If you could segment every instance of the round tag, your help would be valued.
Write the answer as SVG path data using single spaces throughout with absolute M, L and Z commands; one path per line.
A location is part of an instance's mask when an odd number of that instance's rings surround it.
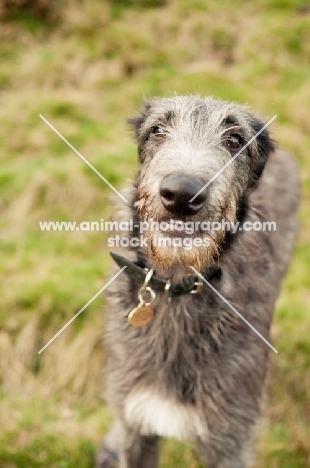
M 132 310 L 128 316 L 128 321 L 132 326 L 136 327 L 140 327 L 145 325 L 150 322 L 153 318 L 154 314 L 154 311 L 152 307 L 148 305 L 141 304 Z

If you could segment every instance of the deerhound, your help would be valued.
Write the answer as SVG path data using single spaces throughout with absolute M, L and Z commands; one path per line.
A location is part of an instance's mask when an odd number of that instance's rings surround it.
M 140 169 L 130 192 L 127 215 L 134 222 L 128 236 L 142 240 L 138 245 L 112 255 L 117 264 L 126 268 L 112 285 L 110 304 L 106 309 L 106 337 L 105 398 L 115 413 L 115 421 L 96 457 L 96 468 L 157 468 L 159 463 L 159 441 L 161 437 L 192 440 L 203 464 L 209 468 L 243 468 L 251 466 L 256 424 L 261 411 L 270 349 L 270 327 L 275 303 L 297 232 L 296 214 L 299 195 L 298 171 L 292 158 L 284 151 L 275 147 L 266 127 L 247 107 L 209 97 L 189 96 L 176 96 L 146 101 L 141 112 L 129 121 L 134 130 L 138 146 Z M 233 230 L 205 228 L 203 222 L 220 223 L 224 221 L 239 228 Z M 166 224 L 164 228 L 145 227 L 142 237 L 138 226 L 149 221 Z M 276 229 L 269 231 L 259 228 L 265 222 L 275 222 Z M 188 235 L 186 229 L 191 221 L 196 228 Z M 191 248 L 185 248 L 184 239 L 193 241 Z

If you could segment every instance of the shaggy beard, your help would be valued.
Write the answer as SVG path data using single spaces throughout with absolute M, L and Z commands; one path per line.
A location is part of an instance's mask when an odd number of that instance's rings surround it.
M 220 246 L 224 237 L 223 233 L 218 233 L 216 238 L 213 238 L 208 235 L 209 245 L 201 245 L 199 247 L 192 245 L 190 249 L 185 249 L 182 247 L 170 245 L 158 245 L 158 240 L 152 231 L 147 231 L 143 234 L 148 238 L 148 256 L 150 256 L 155 269 L 165 273 L 173 273 L 177 270 L 184 270 L 184 272 L 193 274 L 191 267 L 194 267 L 197 271 L 202 272 L 208 267 L 214 265 L 220 254 Z
M 204 236 L 207 236 L 209 240 L 209 246 L 204 245 L 197 247 L 193 245 L 190 250 L 171 245 L 167 246 L 156 243 L 156 236 L 152 230 L 147 230 L 142 235 L 148 239 L 148 246 L 146 254 L 151 261 L 155 269 L 160 271 L 164 274 L 175 274 L 178 270 L 180 274 L 193 274 L 192 266 L 198 271 L 202 272 L 208 267 L 213 266 L 219 258 L 225 237 L 225 232 L 219 231 L 214 233 L 204 232 Z M 163 215 L 167 215 L 162 212 L 162 207 L 157 205 L 154 200 L 148 197 L 145 189 L 141 186 L 138 191 L 138 199 L 135 203 L 135 207 L 138 211 L 140 220 L 145 221 L 152 219 L 159 222 L 164 220 Z M 222 217 L 229 222 L 236 222 L 236 203 L 234 198 L 227 196 L 222 202 L 221 212 L 214 217 L 210 217 L 210 222 L 221 222 Z M 157 206 L 157 210 L 153 208 Z

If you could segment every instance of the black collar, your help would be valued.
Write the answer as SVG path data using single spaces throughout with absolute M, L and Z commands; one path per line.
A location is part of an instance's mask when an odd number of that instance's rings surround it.
M 138 262 L 133 262 L 115 253 L 111 252 L 109 253 L 120 268 L 126 266 L 125 273 L 143 285 L 146 275 L 146 269 L 144 263 L 140 258 Z M 195 289 L 196 276 L 188 276 L 183 282 L 172 284 L 169 290 L 170 296 L 179 296 L 192 293 Z M 150 280 L 149 285 L 155 292 L 164 292 L 167 280 L 159 277 L 154 273 Z M 206 280 L 209 281 L 214 277 L 221 278 L 221 267 L 210 267 L 203 275 Z

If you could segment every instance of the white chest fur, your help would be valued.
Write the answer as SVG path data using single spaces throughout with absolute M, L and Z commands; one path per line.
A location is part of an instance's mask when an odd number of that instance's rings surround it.
M 165 437 L 175 438 L 179 440 L 197 437 L 206 438 L 207 428 L 203 423 L 196 409 L 190 406 L 182 405 L 174 401 L 162 397 L 149 390 L 145 389 L 135 391 L 129 394 L 126 399 L 124 407 L 126 420 L 132 427 L 138 427 L 143 435 L 149 435 L 154 434 Z

